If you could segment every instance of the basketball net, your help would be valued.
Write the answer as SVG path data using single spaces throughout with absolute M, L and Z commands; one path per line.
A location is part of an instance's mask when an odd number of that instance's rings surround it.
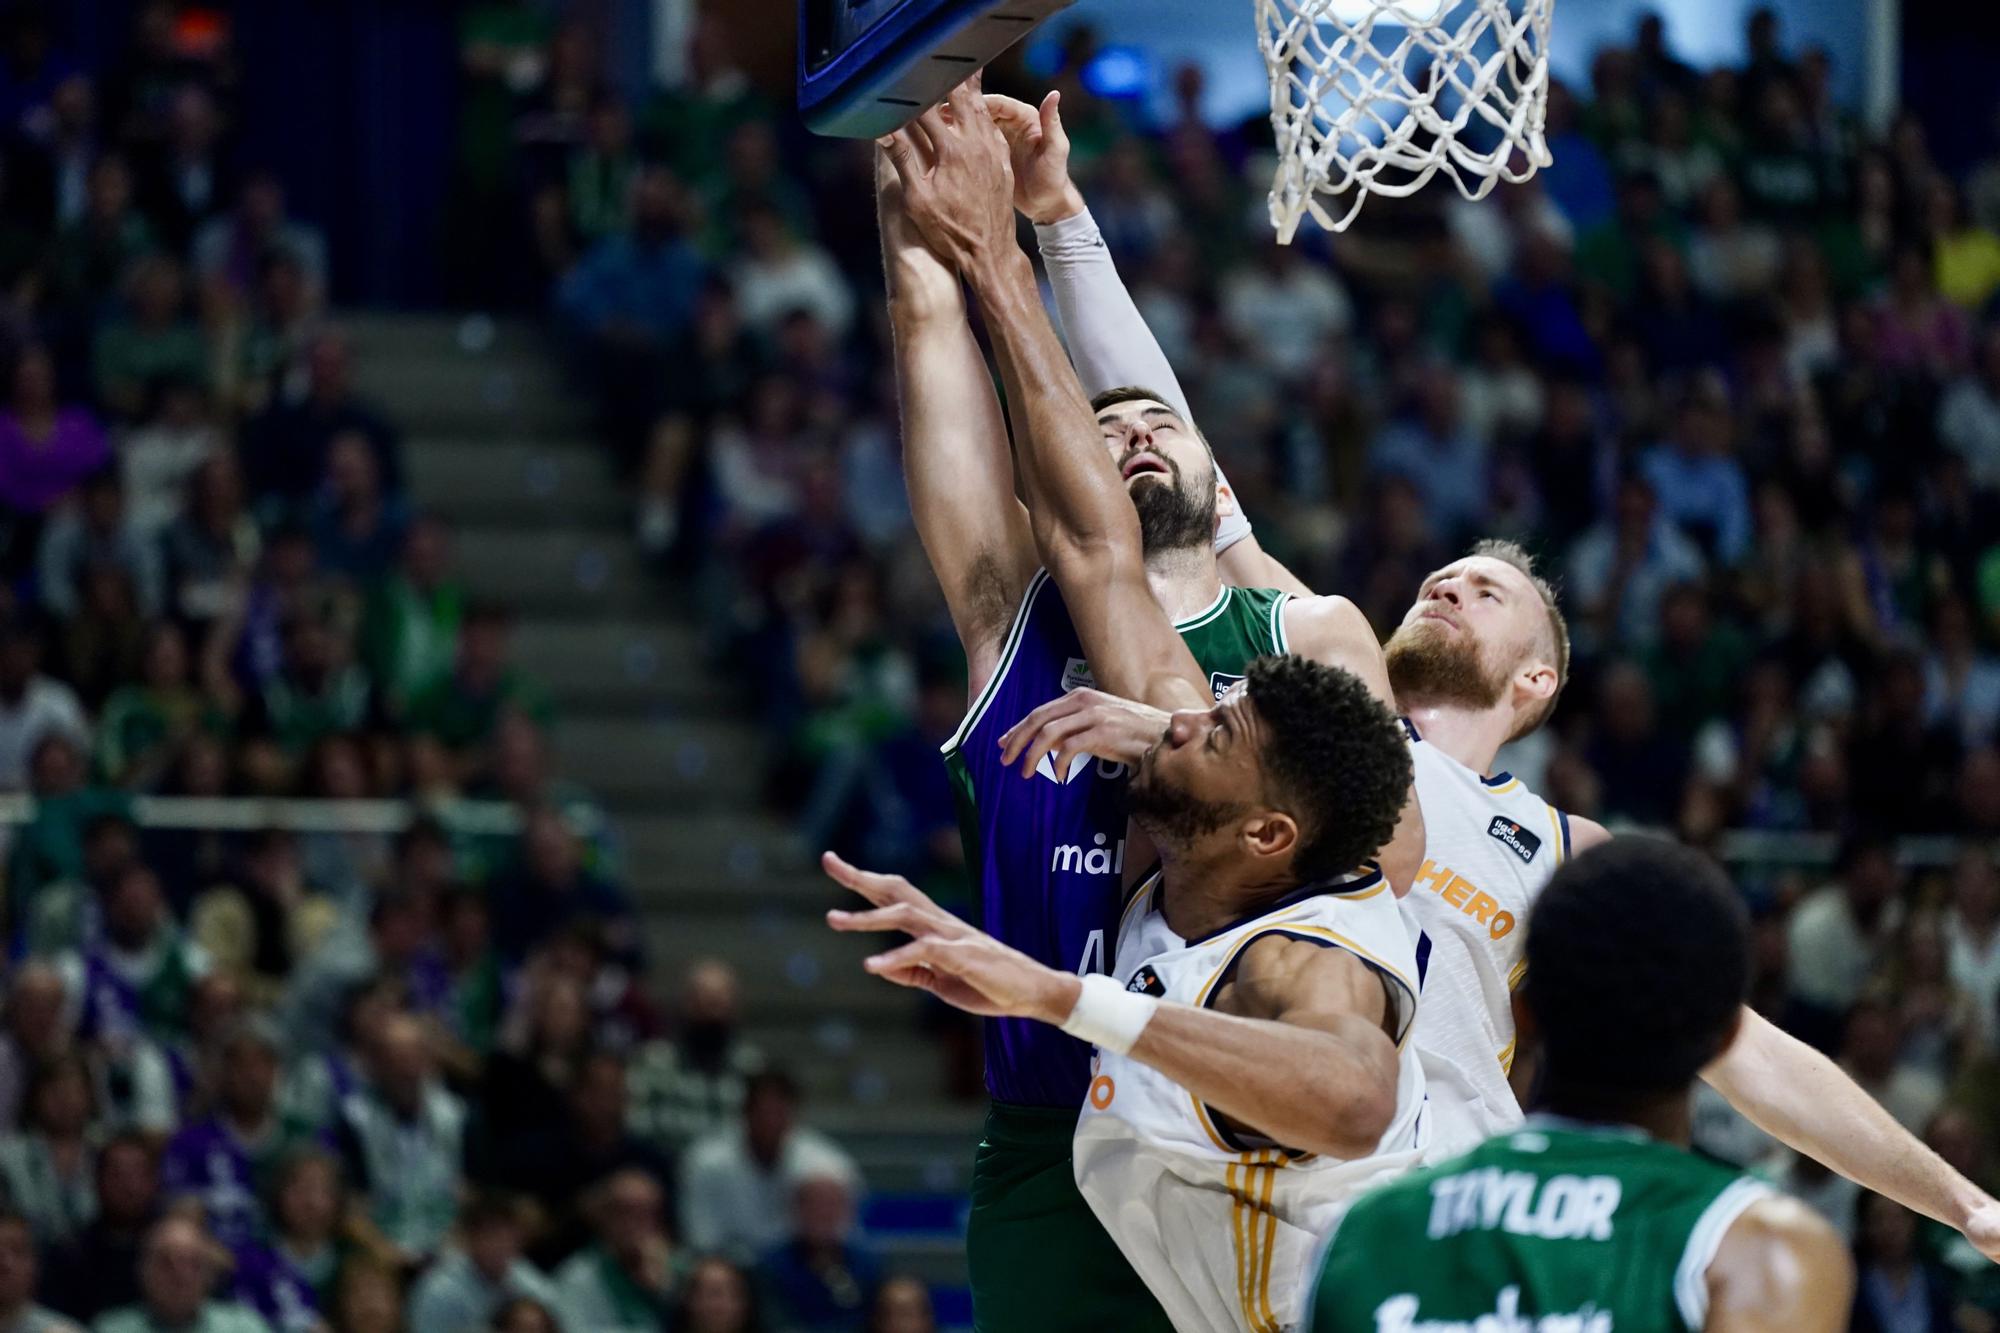
M 1305 212 L 1336 233 L 1345 230 L 1369 195 L 1406 196 L 1443 169 L 1467 199 L 1482 199 L 1498 180 L 1523 181 L 1551 161 L 1544 138 L 1548 80 L 1548 36 L 1553 0 L 1255 0 L 1261 50 L 1271 81 L 1271 115 L 1279 160 L 1269 199 L 1272 223 L 1281 242 L 1288 244 Z M 1499 137 L 1486 151 L 1460 140 L 1475 118 Z

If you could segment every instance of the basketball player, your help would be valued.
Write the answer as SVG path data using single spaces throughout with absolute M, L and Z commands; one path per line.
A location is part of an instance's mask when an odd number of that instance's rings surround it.
M 1091 444 L 1097 426 L 1040 303 L 1031 266 L 1015 244 L 1006 151 L 974 89 L 963 88 L 889 144 L 911 219 L 978 296 L 1014 414 L 1017 461 L 1037 549 L 1071 613 L 1083 653 L 1102 683 L 1174 710 L 1172 727 L 1140 762 L 1128 796 L 1134 820 L 1156 843 L 1162 864 L 1120 926 L 1118 980 L 1037 961 L 938 911 L 905 883 L 861 875 L 829 857 L 828 870 L 878 904 L 876 912 L 832 915 L 837 928 L 909 931 L 914 942 L 871 961 L 870 969 L 986 1016 L 1027 1018 L 1089 1041 L 1103 1057 L 1077 1137 L 1076 1176 L 1090 1204 L 1180 1330 L 1267 1329 L 1296 1324 L 1314 1235 L 1359 1184 L 1413 1158 L 1420 1144 L 1421 1071 L 1407 1044 L 1418 975 L 1407 931 L 1378 870 L 1362 864 L 1393 836 L 1408 790 L 1407 749 L 1392 714 L 1353 674 L 1292 656 L 1259 659 L 1221 700 L 1156 600 L 1126 483 Z M 1015 1277 L 1048 1284 L 1051 1237 Z
M 980 893 L 980 924 L 1041 963 L 1079 973 L 1106 970 L 1117 930 L 1121 888 L 1151 859 L 1128 843 L 1123 763 L 1028 765 L 1025 782 L 1008 772 L 997 738 L 1033 708 L 1092 681 L 1090 665 L 1061 591 L 1040 567 L 1026 509 L 1015 499 L 1014 462 L 989 373 L 968 325 L 959 279 L 909 226 L 895 172 L 879 169 L 878 199 L 904 437 L 904 464 L 913 511 L 968 661 L 972 706 L 943 752 Z M 1086 1045 L 1043 1024 L 1001 1016 L 985 1023 L 986 1080 L 992 1100 L 974 1170 L 967 1250 L 977 1325 L 984 1333 L 1048 1333 L 1052 1330 L 1165 1327 L 1163 1318 L 1075 1188 L 1070 1141 L 1091 1075 Z M 1123 389 L 1100 395 L 1092 449 L 1111 453 L 1139 522 L 1148 584 L 1202 668 L 1211 703 L 1260 656 L 1294 651 L 1361 672 L 1385 704 L 1391 697 L 1378 643 L 1358 610 L 1345 601 L 1223 585 L 1215 563 L 1217 483 L 1206 442 L 1147 390 Z M 1421 826 L 1413 817 L 1383 861 L 1405 886 L 1421 862 Z
M 1453 1159 L 1390 1184 L 1357 1202 L 1340 1223 L 1324 1258 L 1310 1324 L 1313 1333 L 1401 1333 L 1558 1328 L 1583 1333 L 1831 1333 L 1846 1328 L 1855 1274 L 1833 1228 L 1802 1204 L 1689 1150 L 1692 1081 L 1731 1043 L 1740 1027 L 1750 970 L 1749 926 L 1740 899 L 1718 867 L 1689 848 L 1634 837 L 1587 852 L 1560 869 L 1537 901 L 1525 930 L 1528 971 L 1514 1002 L 1521 1030 L 1537 1034 L 1542 1052 L 1541 1114 Z
M 1434 1119 L 1433 1151 L 1457 1151 L 1518 1122 L 1521 1113 L 1508 1077 L 1516 1043 L 1508 996 L 1524 970 L 1519 923 L 1560 862 L 1609 837 L 1600 824 L 1561 813 L 1493 764 L 1502 745 L 1545 724 L 1568 672 L 1568 634 L 1553 592 L 1518 546 L 1489 543 L 1427 578 L 1387 649 L 1398 706 L 1414 725 L 1412 753 L 1426 836 L 1424 863 L 1404 903 L 1430 942 L 1423 1009 L 1417 1031 Z M 1956 1229 L 1990 1258 L 2000 1259 L 2000 1205 L 1905 1130 L 1830 1060 L 1746 1007 L 1740 1035 L 1702 1077 L 1764 1131 L 1863 1186 Z M 1035 224 L 1048 274 L 1084 386 L 1145 374 L 1174 402 L 1185 402 L 1160 350 L 1125 290 L 1067 170 L 1067 144 L 1053 93 L 1038 109 L 993 95 L 986 98 L 1013 151 L 1017 204 Z M 1006 753 L 1028 763 L 1063 762 L 1080 752 L 1113 758 L 1141 753 L 1163 723 L 1157 712 L 1081 691 L 1047 705 L 1008 733 Z M 1228 579 L 1303 591 L 1297 578 L 1246 537 L 1220 555 L 1221 572 Z

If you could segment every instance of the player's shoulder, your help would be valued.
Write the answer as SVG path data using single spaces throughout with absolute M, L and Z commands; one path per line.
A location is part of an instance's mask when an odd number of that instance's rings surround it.
M 1351 599 L 1336 594 L 1296 595 L 1273 589 L 1252 590 L 1275 604 L 1281 604 L 1286 637 L 1292 651 L 1310 657 L 1318 657 L 1314 649 L 1352 648 L 1367 644 L 1379 649 L 1379 643 L 1365 615 Z
M 1849 1249 L 1829 1223 L 1804 1203 L 1774 1192 L 1764 1192 L 1738 1211 L 1717 1244 L 1696 1291 L 1688 1293 L 1710 1310 L 1754 1312 L 1753 1327 L 1813 1329 L 1841 1326 L 1854 1279 Z

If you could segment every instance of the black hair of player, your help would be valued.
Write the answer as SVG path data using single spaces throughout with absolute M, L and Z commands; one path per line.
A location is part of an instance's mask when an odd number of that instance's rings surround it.
M 1271 794 L 1301 827 L 1292 865 L 1300 881 L 1308 884 L 1349 874 L 1378 853 L 1393 838 L 1412 782 L 1412 763 L 1403 726 L 1354 673 L 1293 655 L 1258 658 L 1247 667 L 1247 692 L 1263 728 L 1262 766 Z
M 1558 1113 L 1600 1112 L 1685 1093 L 1699 1071 L 1721 1053 L 1735 1032 L 1752 973 L 1748 911 L 1723 870 L 1708 856 L 1673 842 L 1643 837 L 1622 837 L 1583 853 L 1559 869 L 1531 912 L 1525 946 L 1527 970 L 1521 996 L 1544 1052 L 1544 1100 Z

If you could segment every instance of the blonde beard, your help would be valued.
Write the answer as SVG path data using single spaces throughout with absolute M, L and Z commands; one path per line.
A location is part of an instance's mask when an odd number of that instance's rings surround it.
M 1449 636 L 1441 629 L 1430 629 L 1423 621 L 1398 627 L 1385 649 L 1385 660 L 1394 697 L 1406 708 L 1420 704 L 1461 706 L 1478 712 L 1493 709 L 1505 698 L 1509 672 L 1489 671 L 1481 659 L 1478 643 L 1466 635 Z

